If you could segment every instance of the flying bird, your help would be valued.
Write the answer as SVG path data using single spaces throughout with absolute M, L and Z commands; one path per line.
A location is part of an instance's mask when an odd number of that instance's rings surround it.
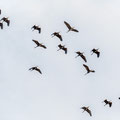
M 9 21 L 8 17 L 6 17 L 8 18 L 4 17 L 0 20 L 7 23 L 7 26 L 11 25 L 10 24 L 10 19 Z
M 41 33 L 41 28 L 38 26 L 34 25 L 31 29 L 36 30 L 38 30 L 39 34 Z
M 40 43 L 36 40 L 32 40 L 37 46 L 34 48 L 41 47 L 45 49 L 48 48 L 46 46 L 41 43 Z
M 84 54 L 79 51 L 75 53 L 78 55 L 74 58 L 80 57 L 79 56 L 86 62 L 87 62 L 86 57 L 83 55 Z
M 40 73 L 41 74 L 42 74 L 41 70 L 37 67 L 32 67 L 28 70 L 33 71 L 34 70 Z
M 88 66 L 84 64 L 83 65 L 87 71 L 87 73 L 85 75 L 91 72 L 96 72 L 94 70 L 90 70 Z
M 78 30 L 73 27 L 69 26 L 71 25 L 65 21 L 64 20 L 64 24 L 67 26 L 68 30 L 67 32 L 71 31 L 78 32 L 80 32 Z
M 53 32 L 55 33 L 51 34 L 53 38 L 55 36 L 59 38 L 61 42 L 63 40 L 61 35 L 59 33 L 61 32 Z
M 105 103 L 104 107 L 105 106 L 108 104 L 110 108 L 112 106 L 112 102 L 107 100 L 106 98 L 103 102 Z
M 66 48 L 64 44 L 64 46 L 60 44 L 58 45 L 59 49 L 57 51 L 61 50 L 62 49 L 65 53 L 66 55 L 67 53 L 67 48 Z
M 0 22 L 0 28 L 3 29 L 3 24 L 4 23 Z
M 84 110 L 83 113 L 85 111 L 89 113 L 90 116 L 92 116 L 91 109 L 90 111 L 89 107 L 87 107 L 83 106 L 85 107 L 80 108 Z
M 93 48 L 91 51 L 92 52 L 91 56 L 94 52 L 97 56 L 98 58 L 100 55 L 100 51 L 99 53 L 98 49 Z

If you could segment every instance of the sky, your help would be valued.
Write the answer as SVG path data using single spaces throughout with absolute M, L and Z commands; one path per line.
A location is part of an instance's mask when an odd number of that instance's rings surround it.
M 47 120 L 107 120 L 105 119 L 114 120 L 120 120 L 120 102 L 117 97 L 120 97 L 120 81 L 119 77 L 120 57 L 120 37 L 119 33 L 120 29 L 120 0 L 46 0 L 1 0 L 0 4 L 0 8 L 2 11 L 0 18 L 8 16 L 11 22 L 9 27 L 4 23 L 4 30 L 0 30 L 1 37 L 0 38 L 0 79 L 0 120 Z M 83 66 L 84 62 L 81 58 L 75 58 L 76 54 L 74 53 L 77 51 L 84 52 L 88 62 L 86 63 L 90 68 L 95 70 L 95 73 L 91 73 L 85 76 L 86 71 Z M 70 32 L 66 34 L 67 30 L 67 29 L 63 22 L 66 21 L 79 30 L 79 33 Z M 32 38 L 47 46 L 47 49 L 38 48 L 34 49 L 35 45 L 32 41 Z M 41 75 L 34 71 L 32 72 L 27 69 L 34 66 L 39 66 L 43 74 Z M 93 116 L 91 117 L 86 112 L 82 113 L 81 106 L 89 106 Z M 65 45 L 68 49 L 68 53 L 67 55 L 62 51 L 57 51 L 59 44 Z M 52 38 L 51 35 L 54 32 L 60 32 L 63 38 L 63 43 L 56 37 Z M 101 53 L 99 58 L 89 52 L 94 48 L 98 48 Z M 105 99 L 107 99 L 113 102 L 113 105 L 110 109 L 108 106 L 104 107 L 104 103 L 101 102 Z M 36 31 L 32 32 L 31 27 L 38 24 L 41 28 L 41 35 Z

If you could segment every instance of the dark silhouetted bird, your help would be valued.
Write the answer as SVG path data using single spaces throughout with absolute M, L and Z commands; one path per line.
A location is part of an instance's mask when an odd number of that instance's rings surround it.
M 9 21 L 8 17 L 6 17 L 8 18 L 4 17 L 0 20 L 7 23 L 7 26 L 11 25 L 10 24 L 10 19 Z
M 106 104 L 104 106 L 108 104 L 110 108 L 112 106 L 112 102 L 107 100 L 106 98 L 103 102 Z
M 35 70 L 41 74 L 42 74 L 41 70 L 37 67 L 32 67 L 28 70 L 32 71 Z
M 38 30 L 39 33 L 41 33 L 41 28 L 38 26 L 34 25 L 31 29 L 36 30 Z
M 71 31 L 78 32 L 80 32 L 76 29 L 73 28 L 75 27 L 71 27 L 70 24 L 65 21 L 64 22 L 65 24 L 69 30 L 67 32 Z
M 4 23 L 0 22 L 0 28 L 3 29 L 3 24 Z
M 85 110 L 83 112 L 85 111 L 89 113 L 90 116 L 92 116 L 91 109 L 90 111 L 89 107 L 82 107 L 81 109 Z
M 84 64 L 83 65 L 87 71 L 87 73 L 85 75 L 91 72 L 96 72 L 94 70 L 90 70 L 88 66 Z
M 84 54 L 79 51 L 75 53 L 78 55 L 74 58 L 80 57 L 79 56 L 86 62 L 87 62 L 86 57 L 83 55 Z
M 67 48 L 66 48 L 64 44 L 64 46 L 60 44 L 58 45 L 59 49 L 57 51 L 61 50 L 61 49 L 66 52 L 64 53 L 67 54 Z
M 53 32 L 55 33 L 51 34 L 53 38 L 55 36 L 59 38 L 61 42 L 63 40 L 61 35 L 59 33 L 61 32 Z
M 46 46 L 40 43 L 36 40 L 32 40 L 37 46 L 34 48 L 39 47 L 41 47 L 45 49 L 48 48 Z
M 99 50 L 94 48 L 90 51 L 93 52 L 91 55 L 94 53 L 97 55 L 98 58 L 100 56 L 100 52 L 98 51 Z

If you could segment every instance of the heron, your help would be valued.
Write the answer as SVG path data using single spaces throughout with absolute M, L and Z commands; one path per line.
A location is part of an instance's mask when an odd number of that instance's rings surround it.
M 60 36 L 60 32 L 55 32 L 51 34 L 53 38 L 55 36 L 59 38 L 61 42 L 63 40 L 61 34 Z
M 94 52 L 97 56 L 98 58 L 100 56 L 100 52 L 98 50 L 100 49 L 96 49 L 94 48 L 90 51 L 92 52 L 91 56 Z
M 85 110 L 83 112 L 85 111 L 88 112 L 89 115 L 92 116 L 91 109 L 90 111 L 89 106 L 87 107 L 83 106 L 85 107 L 81 107 L 81 109 Z
M 94 72 L 96 71 L 89 69 L 89 67 L 87 65 L 83 64 L 83 65 L 87 71 L 87 73 L 85 75 L 91 72 L 95 73 Z
M 79 56 L 86 62 L 87 62 L 86 57 L 82 54 L 84 53 L 79 51 L 75 53 L 78 55 L 74 58 L 80 57 Z
M 28 70 L 33 71 L 34 70 L 40 73 L 41 74 L 42 74 L 41 70 L 36 66 L 34 67 L 32 67 Z
M 39 34 L 41 33 L 41 28 L 38 26 L 34 25 L 34 27 L 33 25 L 31 29 L 33 29 L 33 31 L 36 30 L 38 30 Z
M 40 43 L 36 40 L 32 40 L 37 46 L 34 48 L 41 47 L 45 49 L 48 48 L 46 46 L 41 43 Z
M 110 108 L 112 106 L 112 102 L 107 100 L 106 98 L 103 102 L 105 103 L 104 107 L 105 106 L 108 104 Z
M 7 26 L 11 25 L 10 24 L 10 19 L 9 21 L 8 17 L 4 17 L 0 20 L 7 23 Z
M 61 50 L 62 49 L 65 53 L 66 55 L 67 53 L 67 47 L 66 49 L 65 45 L 58 44 L 60 45 L 58 45 L 59 49 L 57 51 Z
M 78 32 L 80 32 L 78 30 L 73 27 L 69 26 L 71 25 L 65 21 L 64 20 L 64 24 L 67 26 L 68 30 L 67 32 L 71 31 Z

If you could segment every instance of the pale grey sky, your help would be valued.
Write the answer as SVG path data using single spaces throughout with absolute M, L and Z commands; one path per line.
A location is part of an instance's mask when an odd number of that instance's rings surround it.
M 10 27 L 4 26 L 4 30 L 0 30 L 1 37 L 0 44 L 0 67 L 1 65 L 0 74 L 0 120 L 66 120 L 114 120 L 120 120 L 120 101 L 117 99 L 120 95 L 120 75 L 119 71 L 120 63 L 119 65 L 120 57 L 120 37 L 119 33 L 120 29 L 120 0 L 46 0 L 1 0 L 0 5 L 2 12 L 0 19 L 4 16 L 9 18 L 11 21 Z M 80 58 L 75 59 L 76 54 L 74 53 L 79 50 L 84 53 L 88 61 L 87 65 L 97 72 L 83 76 L 86 72 L 82 65 L 85 62 Z M 67 29 L 63 22 L 66 21 L 79 30 L 79 33 L 66 33 Z M 33 38 L 46 45 L 49 48 L 45 50 L 41 48 L 34 49 L 35 44 L 32 41 Z M 57 51 L 57 47 L 58 43 L 65 44 L 68 49 L 68 54 L 66 55 L 61 51 Z M 63 37 L 63 42 L 61 42 L 56 38 L 51 38 L 51 33 L 56 31 L 60 31 Z M 43 74 L 39 76 L 39 73 L 27 71 L 29 68 L 36 65 L 39 66 Z M 101 55 L 99 59 L 95 55 L 91 56 L 90 50 L 95 47 L 100 49 Z M 86 113 L 82 113 L 81 106 L 90 106 L 93 116 L 91 117 Z M 31 27 L 35 24 L 40 25 L 42 29 L 42 33 L 32 32 Z M 109 108 L 108 106 L 104 107 L 102 101 L 107 98 L 109 100 L 113 101 L 113 107 Z

